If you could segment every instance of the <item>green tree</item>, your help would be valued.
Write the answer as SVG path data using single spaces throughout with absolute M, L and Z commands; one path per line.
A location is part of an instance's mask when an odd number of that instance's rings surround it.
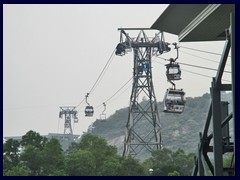
M 144 168 L 137 159 L 132 158 L 134 157 L 129 156 L 124 158 L 123 157 L 122 164 L 121 175 L 126 176 L 142 176 L 146 175 L 144 171 Z
M 194 165 L 194 154 L 192 153 L 188 154 L 184 154 L 186 153 L 181 149 L 176 150 L 178 151 L 172 153 L 173 155 L 172 154 L 173 158 L 173 161 L 176 167 L 179 167 L 176 169 L 179 169 L 179 172 L 181 175 L 190 176 L 192 172 L 192 169 Z
M 223 167 L 226 168 L 234 168 L 235 166 L 235 161 L 234 154 L 232 153 L 226 153 L 225 155 L 224 153 L 223 162 Z M 233 176 L 234 174 L 235 173 L 229 172 L 224 172 L 224 176 Z
M 91 134 L 85 134 L 81 139 L 80 143 L 76 147 L 75 149 L 77 149 L 91 152 L 94 157 L 95 157 L 96 163 L 96 167 L 95 172 L 98 172 L 104 161 L 110 157 L 117 156 L 117 150 L 116 146 L 108 145 L 106 140 L 104 138 Z
M 190 176 L 193 166 L 193 160 L 194 154 L 185 154 L 185 152 L 181 149 L 176 150 L 178 151 L 173 152 L 170 150 L 165 148 L 160 151 L 153 151 L 152 153 L 152 157 L 146 161 L 148 161 L 148 163 L 143 163 L 148 170 L 150 168 L 154 169 L 152 175 L 157 176 L 166 176 L 176 174 L 174 171 L 178 172 L 180 176 Z M 152 165 L 150 166 L 146 166 L 147 165 Z
M 107 176 L 120 176 L 123 174 L 121 174 L 123 166 L 122 168 L 122 161 L 120 157 L 109 157 L 109 158 L 105 160 L 100 168 L 99 173 L 98 175 Z
M 42 165 L 43 160 L 41 152 L 38 148 L 32 145 L 27 145 L 24 149 L 22 153 L 21 154 L 20 159 L 25 166 L 29 169 L 29 175 L 38 176 L 36 175 L 41 175 L 42 171 Z
M 19 153 L 20 143 L 16 140 L 10 139 L 6 141 L 3 145 L 3 169 L 6 171 L 11 170 L 13 167 L 18 165 L 19 161 Z
M 4 176 L 28 176 L 29 174 L 29 172 L 27 168 L 22 165 L 20 165 L 20 164 L 16 166 L 12 168 L 12 169 L 5 172 L 4 171 Z
M 80 140 L 79 144 L 74 144 L 69 152 L 65 158 L 65 167 L 67 175 L 81 176 L 79 175 L 86 176 L 94 175 L 97 176 L 138 176 L 145 175 L 143 166 L 135 159 L 131 157 L 123 158 L 118 155 L 116 146 L 108 145 L 106 140 L 101 137 L 91 134 L 84 134 Z
M 64 169 L 60 169 L 62 170 L 56 170 L 52 172 L 49 174 L 47 175 L 50 176 L 67 176 L 67 174 Z
M 38 133 L 34 131 L 31 130 L 29 131 L 23 136 L 22 137 L 21 145 L 23 146 L 30 145 L 34 146 L 40 149 L 41 150 L 42 150 L 47 141 L 47 138 L 45 137 L 43 137 Z
M 72 151 L 68 154 L 66 155 L 65 160 L 65 167 L 66 173 L 70 176 L 87 176 L 94 175 L 95 166 L 96 162 L 95 163 L 95 158 L 91 152 L 82 150 L 83 151 Z
M 168 173 L 168 176 L 180 176 L 180 173 L 176 171 L 171 172 L 173 173 Z
M 50 141 L 45 144 L 44 149 L 43 148 L 41 155 L 42 153 L 43 170 L 43 174 L 46 175 L 53 174 L 58 172 L 62 172 L 61 171 L 59 171 L 64 169 L 64 156 L 63 151 L 59 142 L 55 139 L 51 139 Z

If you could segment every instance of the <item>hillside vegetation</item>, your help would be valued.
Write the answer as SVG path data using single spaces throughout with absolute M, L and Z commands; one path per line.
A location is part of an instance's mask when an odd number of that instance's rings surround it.
M 198 97 L 186 97 L 186 104 L 184 112 L 181 114 L 176 114 L 166 113 L 162 112 L 163 108 L 163 103 L 159 101 L 158 105 L 160 114 L 160 120 L 162 128 L 162 142 L 164 147 L 174 151 L 179 148 L 183 149 L 187 153 L 195 153 L 197 149 L 197 145 L 199 141 L 199 132 L 201 132 L 205 123 L 211 99 L 210 93 L 207 93 L 202 96 Z M 93 123 L 91 131 L 92 133 L 100 136 L 106 139 L 109 144 L 116 145 L 118 149 L 119 154 L 121 154 L 123 150 L 123 141 L 125 133 L 127 121 L 128 113 L 128 108 L 124 108 L 118 110 L 106 120 L 97 120 Z M 227 93 L 223 92 L 222 95 L 222 101 L 229 101 L 229 112 L 231 112 L 232 97 L 231 93 Z M 142 131 L 144 134 L 144 123 L 146 122 L 141 122 Z M 229 127 L 232 129 L 232 126 Z

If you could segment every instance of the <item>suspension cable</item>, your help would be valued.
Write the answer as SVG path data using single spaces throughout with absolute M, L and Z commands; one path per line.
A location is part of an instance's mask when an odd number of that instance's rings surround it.
M 217 69 L 205 67 L 203 66 L 194 65 L 185 63 L 180 63 L 179 61 L 179 64 L 186 65 L 186 66 L 190 66 L 198 68 L 200 68 L 208 70 L 219 71 Z M 169 61 L 169 59 L 164 58 L 160 57 L 156 57 L 162 59 L 166 61 Z M 223 71 L 226 73 L 232 73 L 229 71 Z
M 131 81 L 133 77 L 131 77 L 122 87 L 109 98 L 104 102 L 107 102 L 111 99 L 121 90 Z
M 205 60 L 210 62 L 219 63 L 219 61 L 213 60 L 199 56 L 186 52 L 182 50 L 181 51 L 181 52 L 192 56 L 195 57 Z M 230 64 L 226 64 L 228 66 L 232 66 Z
M 96 87 L 96 86 L 98 82 L 102 76 L 104 72 L 107 68 L 108 66 L 109 68 L 108 64 L 110 64 L 112 59 L 114 58 L 112 58 L 115 53 L 115 49 L 116 50 L 115 48 L 111 55 L 109 59 L 105 65 L 103 69 L 97 79 L 92 87 L 89 92 L 90 95 Z
M 116 94 L 120 92 L 132 79 L 134 77 L 132 77 L 121 87 L 110 97 L 105 101 L 104 102 L 106 103 L 111 100 L 115 95 L 116 97 Z M 101 104 L 97 106 L 94 108 L 96 109 L 98 108 L 103 105 Z
M 194 75 L 199 75 L 205 77 L 212 78 L 212 76 L 210 76 L 199 73 L 193 72 L 182 68 L 180 69 L 189 73 L 196 74 Z M 165 67 L 165 64 L 163 63 L 161 63 L 157 61 L 153 60 L 153 62 L 164 65 Z M 228 82 L 232 82 L 231 81 L 224 79 L 221 80 Z
M 85 100 L 85 98 L 83 98 L 83 99 L 76 107 L 76 108 L 82 104 Z
M 188 49 L 200 52 L 211 54 L 215 55 L 219 55 L 222 56 L 222 54 L 208 51 L 196 49 L 195 48 L 191 48 L 183 46 L 178 46 L 186 49 Z M 232 56 L 227 56 L 230 57 Z
M 116 47 L 113 51 L 113 52 L 108 60 L 100 74 L 94 84 L 90 90 L 88 94 L 92 93 L 95 89 L 97 86 L 97 82 L 98 84 L 105 73 L 106 71 L 113 59 L 113 55 L 115 54 Z M 83 98 L 81 102 L 74 108 L 76 108 L 82 104 L 85 100 L 85 98 Z
M 197 67 L 195 68 L 200 68 L 208 70 L 219 71 L 217 69 L 205 67 L 196 65 L 193 65 L 185 63 L 178 63 L 180 64 L 188 66 Z M 232 73 L 229 71 L 223 71 L 226 73 Z

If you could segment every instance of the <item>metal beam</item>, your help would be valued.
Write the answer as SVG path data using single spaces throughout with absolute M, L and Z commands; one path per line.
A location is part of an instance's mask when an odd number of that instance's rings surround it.
M 194 166 L 192 172 L 191 176 L 192 175 L 193 176 L 197 176 L 198 168 L 198 159 L 195 155 L 194 157 Z
M 226 39 L 227 37 L 225 44 L 221 58 L 218 68 L 218 70 L 216 76 L 216 84 L 219 85 L 221 84 L 221 81 L 224 70 L 228 56 L 230 50 L 231 44 L 229 38 L 229 34 L 227 29 Z
M 198 164 L 199 176 L 204 176 L 204 169 L 202 161 L 202 152 L 200 148 L 200 144 L 198 144 Z
M 203 156 L 212 174 L 213 176 L 214 174 L 214 168 L 207 154 L 208 153 L 203 153 Z
M 158 29 L 151 28 L 118 28 L 118 30 L 156 30 Z M 159 31 L 160 30 L 158 30 L 158 31 Z
M 210 125 L 212 114 L 212 101 L 211 101 L 208 112 L 206 121 L 204 127 L 203 132 L 202 130 L 203 134 L 202 135 L 203 139 L 206 139 L 207 137 L 207 133 Z
M 232 70 L 231 68 L 232 74 L 232 101 L 233 105 L 232 103 L 233 119 L 233 133 L 234 139 L 233 137 L 234 141 L 234 155 L 236 151 L 235 146 L 235 142 L 236 138 L 235 133 L 235 126 L 236 128 L 235 123 L 235 52 L 236 54 L 235 49 L 235 13 L 231 13 L 230 16 L 230 31 L 231 47 L 231 66 Z
M 179 41 L 180 41 L 190 33 L 202 22 L 213 12 L 222 4 L 210 4 L 200 13 L 199 14 L 199 15 L 190 22 L 179 34 Z
M 214 160 L 214 175 L 217 176 L 222 176 L 223 174 L 223 160 L 222 153 L 223 155 L 222 144 L 222 140 L 221 121 L 221 113 L 219 113 L 219 111 L 221 108 L 220 101 L 221 99 L 220 90 L 216 83 L 215 78 L 213 78 L 212 87 L 211 86 L 212 103 L 212 107 L 213 119 L 212 117 L 213 123 L 213 142 Z
M 232 89 L 232 84 L 221 84 L 220 89 L 222 91 L 231 91 Z
M 221 127 L 224 127 L 231 119 L 233 117 L 233 113 L 230 113 L 221 123 Z M 209 139 L 209 140 L 213 138 L 213 133 L 212 133 L 208 135 L 207 139 Z

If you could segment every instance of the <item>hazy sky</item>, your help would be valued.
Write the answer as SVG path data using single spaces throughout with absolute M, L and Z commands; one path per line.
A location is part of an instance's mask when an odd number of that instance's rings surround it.
M 79 104 L 90 90 L 109 59 L 120 39 L 118 27 L 150 27 L 165 9 L 168 5 L 164 4 L 126 5 L 88 5 L 84 4 L 64 5 L 15 5 L 3 4 L 3 136 L 23 135 L 30 130 L 38 131 L 42 136 L 51 133 L 63 133 L 64 120 L 58 118 L 59 106 L 75 106 Z M 95 119 L 99 117 L 103 109 L 102 104 L 119 90 L 132 76 L 133 54 L 129 53 L 122 57 L 114 56 L 105 74 L 88 99 L 89 103 L 95 107 L 95 115 L 91 119 L 84 116 L 85 101 L 77 108 L 79 115 L 79 123 L 73 126 L 74 134 L 81 134 Z M 188 47 L 218 53 L 223 52 L 224 42 L 214 42 L 180 43 L 179 57 L 178 62 L 213 68 L 217 68 L 221 56 L 190 50 L 183 47 Z M 217 72 L 182 65 L 182 80 L 177 82 L 177 88 L 183 88 L 187 97 L 196 97 L 208 92 L 212 78 Z M 155 93 L 158 101 L 162 101 L 166 89 L 171 86 L 167 82 L 165 74 L 165 60 L 153 57 L 153 78 Z M 108 102 L 106 112 L 108 117 L 119 109 L 128 106 L 131 90 L 131 82 Z M 178 36 L 165 33 L 165 41 L 172 43 L 178 41 Z M 161 55 L 165 58 L 175 57 L 176 52 Z M 231 74 L 224 73 L 223 79 L 231 81 Z M 189 71 L 206 75 L 211 77 L 206 77 L 191 73 Z M 230 66 L 226 66 L 226 70 L 230 71 Z

